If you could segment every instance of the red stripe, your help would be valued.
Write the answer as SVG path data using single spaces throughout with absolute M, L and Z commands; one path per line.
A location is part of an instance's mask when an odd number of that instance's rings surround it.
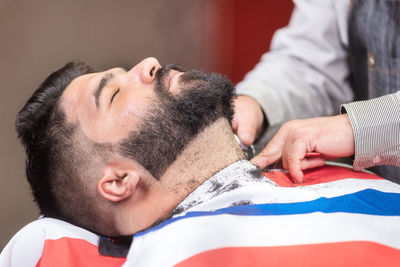
M 121 266 L 126 260 L 126 258 L 117 258 L 100 255 L 98 251 L 98 247 L 85 240 L 64 237 L 56 240 L 46 240 L 44 246 L 41 258 L 37 265 L 38 267 L 51 266 L 63 267 L 92 266 L 100 267 L 111 266 Z
M 345 179 L 351 178 L 362 179 L 384 179 L 377 175 L 363 172 L 358 172 L 348 168 L 336 166 L 332 166 L 326 165 L 326 166 L 305 171 L 304 173 L 303 184 L 297 184 L 292 181 L 289 173 L 285 173 L 277 171 L 273 171 L 265 173 L 263 173 L 264 176 L 270 179 L 282 187 L 292 187 L 316 184 L 330 182 Z
M 235 267 L 250 266 L 254 267 L 263 266 L 281 266 L 285 267 L 292 266 L 323 267 L 340 266 L 350 266 L 354 267 L 359 266 L 398 266 L 400 259 L 400 250 L 375 243 L 358 241 L 360 242 L 347 242 L 323 244 L 303 245 L 276 247 L 236 247 L 216 249 L 198 254 L 176 265 L 180 267 L 215 266 L 224 266 Z

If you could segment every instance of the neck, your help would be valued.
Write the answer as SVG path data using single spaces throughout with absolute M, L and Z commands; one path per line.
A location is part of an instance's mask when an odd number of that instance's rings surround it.
M 244 159 L 244 155 L 233 134 L 229 122 L 225 119 L 221 119 L 205 129 L 194 139 L 160 179 L 164 184 L 168 191 L 180 196 L 176 200 L 175 206 L 181 202 L 184 198 L 198 187 L 202 183 L 207 180 L 216 173 L 233 163 L 241 159 Z
M 151 226 L 156 222 L 167 218 L 176 207 L 182 201 L 201 184 L 215 174 L 238 160 L 244 159 L 244 155 L 236 141 L 231 129 L 229 122 L 225 119 L 220 119 L 203 130 L 196 137 L 185 149 L 177 159 L 157 181 L 152 177 L 153 181 L 148 187 L 148 195 L 145 200 L 130 212 L 129 222 L 125 221 L 124 225 L 130 227 L 122 232 L 128 233 L 137 232 Z

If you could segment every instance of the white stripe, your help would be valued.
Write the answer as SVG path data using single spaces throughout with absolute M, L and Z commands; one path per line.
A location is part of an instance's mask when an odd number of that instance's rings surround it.
M 269 183 L 258 183 L 239 188 L 226 194 L 222 194 L 204 203 L 202 203 L 187 210 L 185 213 L 179 214 L 179 216 L 183 215 L 191 211 L 208 211 L 230 206 L 238 200 L 246 200 L 250 197 L 249 201 L 254 204 L 267 203 L 289 203 L 311 201 L 323 197 L 330 198 L 350 194 L 367 189 L 374 189 L 383 192 L 400 193 L 400 185 L 391 182 L 387 180 L 365 179 L 345 179 L 326 183 L 305 186 L 293 187 L 281 187 L 272 185 Z
M 342 213 L 334 213 L 326 214 L 317 212 L 308 214 L 270 216 L 246 216 L 226 215 L 200 217 L 184 219 L 168 225 L 160 230 L 135 238 L 131 247 L 127 262 L 124 266 L 172 266 L 192 256 L 205 251 L 224 247 L 263 246 L 283 246 L 351 241 L 367 241 L 374 242 L 400 249 L 400 216 L 382 216 Z
M 67 222 L 61 220 L 50 218 L 42 218 L 27 225 L 26 227 L 33 225 L 30 227 L 35 227 L 35 229 L 44 231 L 46 239 L 50 239 L 55 240 L 64 237 L 81 239 L 85 240 L 94 245 L 98 247 L 99 240 L 99 236 L 89 231 L 71 224 Z M 30 231 L 34 231 L 33 229 Z
M 74 238 L 85 240 L 94 245 L 98 246 L 99 237 L 96 235 L 84 229 L 60 220 L 49 218 L 42 218 L 30 223 L 21 229 L 10 241 L 2 251 L 0 257 L 0 266 L 17 266 L 15 267 L 24 266 L 36 266 L 42 254 L 44 245 L 46 240 L 55 240 L 63 237 Z

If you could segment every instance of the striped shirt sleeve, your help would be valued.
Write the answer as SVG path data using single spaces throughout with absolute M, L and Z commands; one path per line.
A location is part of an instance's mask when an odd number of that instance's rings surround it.
M 358 101 L 342 105 L 342 113 L 347 112 L 354 132 L 355 144 L 355 156 L 353 166 L 355 170 L 359 170 L 370 167 L 386 165 L 395 166 L 400 166 L 400 90 L 395 93 L 365 101 Z

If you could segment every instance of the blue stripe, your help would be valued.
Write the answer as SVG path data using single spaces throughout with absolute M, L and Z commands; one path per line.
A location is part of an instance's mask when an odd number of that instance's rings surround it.
M 178 220 L 194 217 L 205 216 L 210 216 L 226 214 L 260 216 L 277 215 L 282 215 L 305 214 L 315 212 L 331 213 L 338 212 L 388 216 L 400 216 L 400 193 L 387 193 L 371 189 L 367 189 L 358 192 L 341 196 L 329 198 L 322 197 L 312 201 L 291 203 L 277 203 L 261 204 L 237 206 L 219 209 L 214 211 L 205 211 L 189 212 L 185 215 L 180 217 L 170 219 L 159 225 L 144 231 L 136 234 L 135 236 L 143 235 L 149 232 L 154 231 Z

